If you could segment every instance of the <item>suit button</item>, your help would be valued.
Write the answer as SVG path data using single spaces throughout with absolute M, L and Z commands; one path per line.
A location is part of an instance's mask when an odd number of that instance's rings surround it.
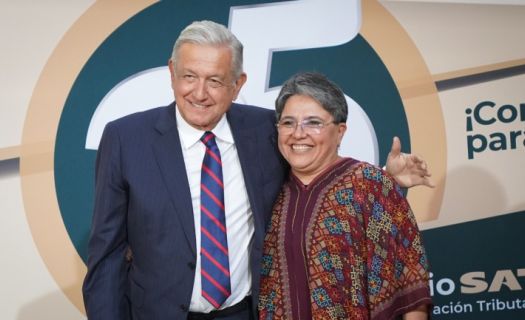
M 188 266 L 191 270 L 195 270 L 196 265 L 195 264 L 194 262 L 190 262 L 187 264 Z
M 185 312 L 188 311 L 188 307 L 186 305 L 182 304 L 181 303 L 180 308 L 181 310 Z

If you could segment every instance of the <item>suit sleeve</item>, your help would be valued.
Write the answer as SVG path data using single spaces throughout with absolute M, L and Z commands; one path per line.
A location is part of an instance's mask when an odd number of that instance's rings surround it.
M 113 320 L 128 319 L 127 311 L 128 305 L 126 295 L 127 272 L 126 251 L 128 247 L 126 226 L 127 222 L 128 190 L 122 172 L 121 149 L 121 143 L 117 127 L 110 123 L 105 127 L 97 155 L 95 175 L 95 199 L 91 231 L 88 246 L 88 260 L 87 264 L 88 270 L 83 286 L 83 293 L 85 306 L 88 318 L 92 320 L 106 319 Z

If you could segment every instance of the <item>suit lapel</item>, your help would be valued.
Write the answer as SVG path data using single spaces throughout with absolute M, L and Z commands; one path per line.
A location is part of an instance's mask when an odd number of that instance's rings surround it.
M 255 129 L 244 124 L 243 114 L 235 110 L 239 106 L 233 105 L 231 109 L 227 114 L 228 121 L 230 125 L 234 139 L 238 154 L 249 199 L 254 217 L 255 231 L 264 230 L 264 217 L 263 206 L 261 200 L 262 174 L 260 163 L 260 156 L 257 151 L 258 139 Z
M 166 108 L 166 114 L 161 115 L 157 123 L 156 128 L 160 134 L 153 147 L 156 159 L 166 186 L 169 192 L 171 201 L 175 209 L 177 217 L 180 221 L 187 239 L 194 255 L 196 256 L 196 245 L 194 225 L 193 209 L 188 181 L 181 146 L 180 140 L 176 124 L 175 113 L 175 103 Z

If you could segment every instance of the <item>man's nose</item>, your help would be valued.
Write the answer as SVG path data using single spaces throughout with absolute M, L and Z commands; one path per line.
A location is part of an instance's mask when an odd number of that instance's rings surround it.
M 192 92 L 192 93 L 195 98 L 199 100 L 204 100 L 207 96 L 207 86 L 206 81 L 202 80 L 198 80 Z

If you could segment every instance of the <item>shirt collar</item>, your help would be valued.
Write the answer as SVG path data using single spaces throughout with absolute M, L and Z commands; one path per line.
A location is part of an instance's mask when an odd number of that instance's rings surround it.
M 201 138 L 205 131 L 197 129 L 193 127 L 189 124 L 185 120 L 180 113 L 177 105 L 175 109 L 177 125 L 182 146 L 186 149 L 193 147 Z M 234 142 L 233 136 L 228 122 L 225 113 L 221 118 L 217 124 L 211 131 L 216 136 L 217 140 L 223 142 L 227 144 L 233 144 Z

